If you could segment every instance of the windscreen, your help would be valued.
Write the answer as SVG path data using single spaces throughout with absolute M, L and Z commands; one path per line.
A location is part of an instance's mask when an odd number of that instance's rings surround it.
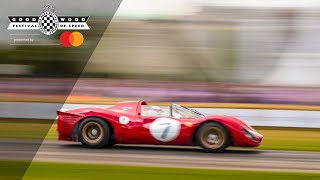
M 172 104 L 171 106 L 172 112 L 172 116 L 176 118 L 199 118 L 205 116 L 203 115 L 199 112 L 195 110 L 184 107 L 176 104 Z

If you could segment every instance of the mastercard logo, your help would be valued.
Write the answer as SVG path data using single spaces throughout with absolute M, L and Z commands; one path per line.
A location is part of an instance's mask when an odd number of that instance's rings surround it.
M 82 45 L 84 41 L 84 39 L 83 35 L 79 32 L 63 32 L 60 36 L 60 41 L 61 45 L 67 47 L 72 46 L 77 47 Z

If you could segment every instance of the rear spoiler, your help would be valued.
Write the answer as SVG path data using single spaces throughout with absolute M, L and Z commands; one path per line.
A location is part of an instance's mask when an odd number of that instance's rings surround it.
M 58 116 L 61 115 L 69 115 L 73 116 L 84 117 L 84 115 L 75 113 L 66 112 L 59 110 L 57 110 L 57 114 Z

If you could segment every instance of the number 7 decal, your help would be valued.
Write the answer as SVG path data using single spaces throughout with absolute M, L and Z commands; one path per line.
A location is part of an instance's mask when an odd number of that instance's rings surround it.
M 170 125 L 172 124 L 169 123 L 163 123 L 159 125 L 166 125 L 166 126 L 161 136 L 162 139 L 166 139 L 168 133 L 170 129 Z
M 152 122 L 149 128 L 149 131 L 152 136 L 156 139 L 160 141 L 167 142 L 174 140 L 179 134 L 180 132 L 181 126 L 180 122 L 174 119 L 168 118 L 158 118 Z

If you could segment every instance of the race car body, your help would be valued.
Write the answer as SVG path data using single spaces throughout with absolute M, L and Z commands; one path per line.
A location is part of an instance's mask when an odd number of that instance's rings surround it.
M 106 108 L 84 108 L 71 110 L 63 112 L 58 110 L 58 124 L 59 140 L 79 141 L 85 146 L 90 147 L 99 148 L 116 144 L 142 144 L 167 145 L 201 146 L 206 152 L 219 152 L 230 146 L 252 147 L 260 145 L 263 136 L 255 131 L 255 130 L 244 122 L 234 117 L 213 115 L 209 116 L 205 116 L 195 110 L 191 109 L 175 104 L 166 107 L 152 106 L 148 105 L 145 101 L 133 101 L 129 102 L 121 102 L 114 106 Z

